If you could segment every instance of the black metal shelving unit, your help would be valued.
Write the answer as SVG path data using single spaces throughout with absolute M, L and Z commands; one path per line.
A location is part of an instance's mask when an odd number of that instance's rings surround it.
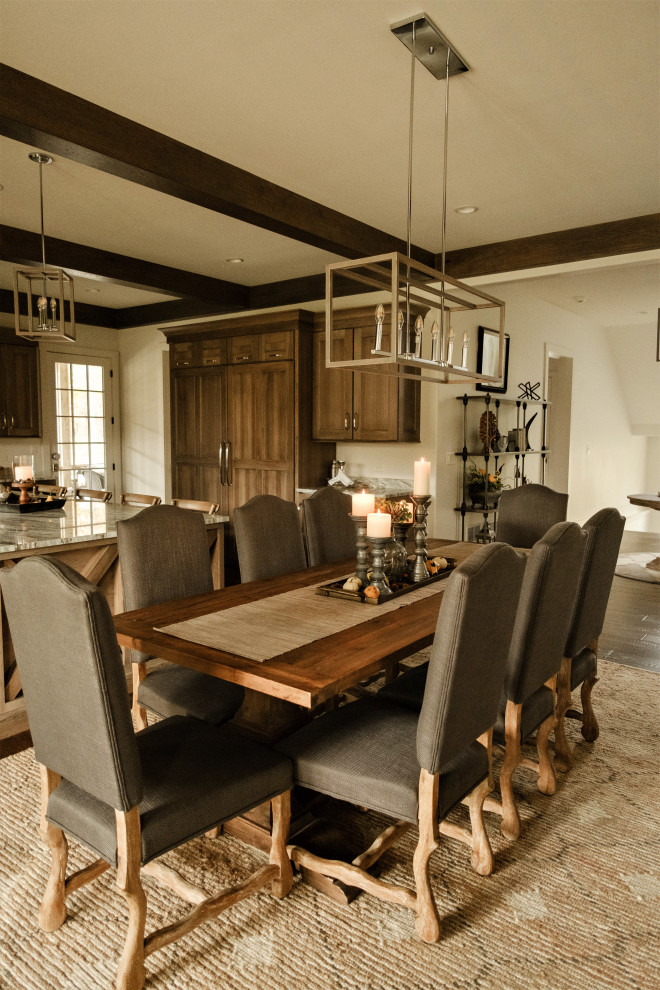
M 482 395 L 468 395 L 456 396 L 463 405 L 463 448 L 454 455 L 462 461 L 461 503 L 454 509 L 461 515 L 461 539 L 465 540 L 466 516 L 470 513 L 483 515 L 483 525 L 477 537 L 478 542 L 490 542 L 495 537 L 490 525 L 490 517 L 496 523 L 497 505 L 488 505 L 487 480 L 490 460 L 493 459 L 494 472 L 497 472 L 499 459 L 510 457 L 514 458 L 514 488 L 528 482 L 525 470 L 525 461 L 527 456 L 540 456 L 540 484 L 545 482 L 546 457 L 550 452 L 546 445 L 547 410 L 550 403 L 546 400 L 506 399 L 486 393 Z M 496 429 L 499 433 L 500 411 L 502 407 L 516 407 L 516 430 L 524 430 L 526 443 L 528 424 L 531 418 L 528 414 L 529 407 L 541 407 L 541 443 L 537 449 L 517 446 L 512 450 L 496 450 L 488 444 L 477 451 L 468 451 L 468 408 L 473 402 L 483 406 L 480 415 L 485 411 L 494 412 Z M 483 508 L 473 508 L 467 504 L 467 461 L 475 458 L 483 459 L 485 468 L 484 501 Z

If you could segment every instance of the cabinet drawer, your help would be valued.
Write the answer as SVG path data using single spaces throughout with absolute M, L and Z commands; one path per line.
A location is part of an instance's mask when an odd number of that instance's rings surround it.
M 229 343 L 229 364 L 237 364 L 247 362 L 256 362 L 260 360 L 260 335 L 256 334 L 252 335 L 240 336 L 230 338 Z
M 170 355 L 172 367 L 182 367 L 193 366 L 194 362 L 194 354 L 195 346 L 193 342 L 176 342 L 171 345 Z
M 289 331 L 266 333 L 262 335 L 262 360 L 266 361 L 277 360 L 289 360 L 293 359 L 293 333 Z
M 201 342 L 201 362 L 202 366 L 222 365 L 226 363 L 226 340 L 206 340 Z

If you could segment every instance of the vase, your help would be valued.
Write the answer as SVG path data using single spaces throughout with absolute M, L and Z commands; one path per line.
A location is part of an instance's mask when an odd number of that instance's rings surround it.
M 385 552 L 385 570 L 388 577 L 391 582 L 401 581 L 407 568 L 407 551 L 405 543 L 406 533 L 410 523 L 393 525 L 394 534 L 387 545 Z
M 469 494 L 473 509 L 496 509 L 498 504 L 501 493 L 500 491 L 492 491 L 485 493 L 482 488 L 481 490 L 470 491 Z

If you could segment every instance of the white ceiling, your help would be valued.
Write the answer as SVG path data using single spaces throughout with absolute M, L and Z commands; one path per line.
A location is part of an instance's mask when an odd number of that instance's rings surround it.
M 471 70 L 450 82 L 447 250 L 648 214 L 660 211 L 659 96 L 660 5 L 654 0 L 433 0 L 420 4 L 406 0 L 72 0 L 0 0 L 0 59 L 14 67 L 397 236 L 405 237 L 410 54 L 390 32 L 389 24 L 425 10 L 465 58 Z M 333 255 L 58 157 L 43 173 L 47 234 L 154 262 L 250 285 L 320 272 Z M 658 310 L 660 265 L 645 258 L 637 273 L 634 265 L 543 278 L 539 283 L 548 300 L 575 311 L 575 296 L 585 296 L 607 326 L 640 322 L 640 310 Z M 413 186 L 413 242 L 437 253 L 441 248 L 443 86 L 419 65 L 417 70 Z M 38 231 L 38 168 L 26 159 L 31 147 L 1 138 L 3 223 Z M 163 298 L 99 282 L 86 301 L 118 307 Z M 464 204 L 478 205 L 478 214 L 459 217 L 453 209 Z M 8 266 L 0 266 L 0 285 L 8 287 Z M 226 258 L 244 257 L 243 265 L 229 265 Z

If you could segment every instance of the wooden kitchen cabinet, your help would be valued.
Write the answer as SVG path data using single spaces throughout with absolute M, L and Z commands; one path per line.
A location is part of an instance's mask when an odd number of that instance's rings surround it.
M 312 314 L 297 310 L 248 318 L 237 318 L 163 329 L 170 346 L 171 388 L 172 478 L 173 496 L 213 500 L 230 519 L 234 508 L 257 494 L 269 493 L 294 501 L 296 488 L 317 487 L 328 480 L 335 455 L 335 444 L 312 441 L 312 351 L 314 323 Z M 208 367 L 200 358 L 213 345 L 222 358 L 222 366 Z
M 374 442 L 418 442 L 420 433 L 420 411 L 421 383 L 373 373 L 325 367 L 325 317 L 319 317 L 318 322 L 324 327 L 316 330 L 314 337 L 314 377 L 313 437 L 322 440 Z M 368 357 L 374 344 L 375 326 L 372 309 L 347 310 L 335 323 L 333 352 L 338 358 L 348 360 L 354 357 Z
M 0 337 L 0 436 L 9 437 L 31 437 L 40 435 L 39 349 L 36 343 L 19 339 L 5 330 Z

